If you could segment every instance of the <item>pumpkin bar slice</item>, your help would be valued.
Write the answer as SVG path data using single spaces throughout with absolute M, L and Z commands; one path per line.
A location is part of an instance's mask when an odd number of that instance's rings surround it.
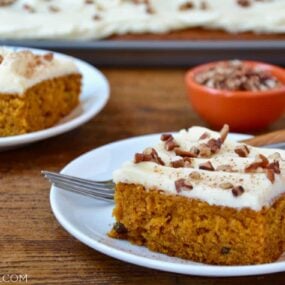
M 116 184 L 114 216 L 117 221 L 109 233 L 110 237 L 128 240 L 132 243 L 148 247 L 150 250 L 181 258 L 209 264 L 230 265 L 260 264 L 276 261 L 285 249 L 285 152 L 280 150 L 257 148 L 240 143 L 233 142 L 227 138 L 228 126 L 224 126 L 220 133 L 199 127 L 193 127 L 188 130 L 183 130 L 174 135 L 168 134 L 161 135 L 161 141 L 155 146 L 146 149 L 141 153 L 135 154 L 133 161 L 127 162 L 119 169 L 114 172 L 113 177 Z
M 16 51 L 4 48 L 0 50 L 0 136 L 8 136 L 22 134 L 47 128 L 57 123 L 60 119 L 68 114 L 78 105 L 81 88 L 81 76 L 73 60 L 60 58 L 51 53 L 41 54 L 43 55 L 36 54 L 29 50 Z

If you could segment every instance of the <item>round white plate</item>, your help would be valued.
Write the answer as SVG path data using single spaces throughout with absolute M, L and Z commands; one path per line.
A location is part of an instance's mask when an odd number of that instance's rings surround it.
M 285 271 L 285 260 L 276 262 L 269 264 L 249 266 L 216 266 L 193 262 L 149 251 L 147 248 L 130 244 L 128 241 L 109 238 L 106 234 L 111 228 L 114 221 L 112 217 L 112 210 L 115 205 L 102 201 L 97 201 L 91 198 L 85 197 L 56 188 L 52 186 L 50 197 L 51 206 L 54 214 L 61 225 L 73 236 L 85 244 L 105 254 L 124 261 L 146 267 L 166 271 L 191 275 L 212 276 L 237 276 L 263 274 Z M 146 147 L 152 145 L 159 140 L 159 134 L 133 138 L 109 144 L 89 152 L 74 160 L 63 169 L 62 173 L 73 175 L 84 178 L 89 178 L 99 180 L 103 180 L 110 179 L 112 171 L 121 166 L 121 164 L 127 160 L 132 159 L 134 153 L 140 151 Z M 232 134 L 231 138 L 238 140 L 245 138 L 249 136 Z
M 80 71 L 83 77 L 82 91 L 79 104 L 69 115 L 65 117 L 58 123 L 52 127 L 42 130 L 26 134 L 6 137 L 0 137 L 0 151 L 25 145 L 61 134 L 71 130 L 87 122 L 98 113 L 100 112 L 107 102 L 109 97 L 109 90 L 110 90 L 108 82 L 105 76 L 97 69 L 91 65 L 81 60 L 63 54 L 52 52 L 58 57 L 68 58 L 74 60 Z M 47 53 L 48 50 L 28 49 L 38 54 Z M 15 50 L 23 49 L 27 50 L 28 48 L 6 47 Z

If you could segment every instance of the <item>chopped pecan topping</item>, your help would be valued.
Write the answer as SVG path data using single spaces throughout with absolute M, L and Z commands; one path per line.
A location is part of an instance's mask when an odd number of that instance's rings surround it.
M 171 166 L 174 168 L 190 167 L 191 167 L 192 163 L 192 162 L 191 158 L 187 157 L 184 157 L 184 158 L 177 160 L 171 162 Z
M 213 154 L 216 154 L 221 148 L 221 147 L 227 136 L 229 131 L 229 126 L 225 124 L 221 130 L 220 133 L 220 138 L 216 139 L 213 138 L 208 141 L 207 143 L 203 143 L 199 145 L 200 155 L 200 157 L 209 157 Z M 209 136 L 207 133 L 204 133 L 200 138 L 200 139 L 204 139 Z
M 269 164 L 267 168 L 267 169 L 271 169 L 273 170 L 275 174 L 279 174 L 281 173 L 280 168 L 280 166 L 279 161 L 275 160 L 275 161 Z
M 241 186 L 237 186 L 232 188 L 232 192 L 233 196 L 237 197 L 243 194 L 244 192 L 244 188 Z
M 197 148 L 194 148 L 189 151 L 186 151 L 179 148 L 175 148 L 174 150 L 176 154 L 176 155 L 184 157 L 194 157 L 194 158 L 198 156 L 199 154 L 198 150 L 199 151 Z
M 217 172 L 218 171 L 229 172 L 235 172 L 232 166 L 230 165 L 220 165 L 216 167 Z
M 275 174 L 281 174 L 279 162 L 278 160 L 274 160 L 273 162 L 269 163 L 268 159 L 263 155 L 261 153 L 256 160 L 256 161 L 251 164 L 245 168 L 245 172 L 258 172 L 258 170 L 263 172 L 265 171 L 267 177 L 273 184 L 275 180 Z
M 151 161 L 151 159 L 152 159 L 150 155 L 147 155 L 143 153 L 136 153 L 135 156 L 134 162 L 137 164 L 138 163 L 146 161 Z
M 233 184 L 228 182 L 223 182 L 225 183 L 221 183 L 219 186 L 223 189 L 230 189 L 234 188 Z
M 165 142 L 165 146 L 166 150 L 171 151 L 180 146 L 173 140 L 168 140 Z
M 192 184 L 184 179 L 179 179 L 175 181 L 175 184 L 176 192 L 179 193 L 184 189 L 187 190 L 192 190 L 193 188 Z
M 211 149 L 211 153 L 213 154 L 217 153 L 220 149 L 222 144 L 222 140 L 220 138 L 218 139 L 210 139 L 207 144 L 210 148 Z
M 117 232 L 119 234 L 127 234 L 128 231 L 127 228 L 124 226 L 125 225 L 119 222 L 116 222 L 113 226 L 113 230 Z
M 173 138 L 172 134 L 162 134 L 160 139 L 162 140 L 160 141 L 166 141 L 170 139 L 174 139 Z
M 255 172 L 258 168 L 266 168 L 268 166 L 269 162 L 268 160 L 264 155 L 260 154 L 259 154 L 256 160 L 245 168 L 245 172 L 247 173 L 251 172 Z
M 2 63 L 4 59 L 3 56 L 0 55 L 0 65 Z
M 94 4 L 94 1 L 92 0 L 85 0 L 85 4 Z
M 201 174 L 199 172 L 195 171 L 193 171 L 193 172 L 189 174 L 189 178 L 194 179 L 192 180 L 197 180 L 201 179 Z
M 171 162 L 171 166 L 174 168 L 180 168 L 184 167 L 185 162 L 184 161 L 183 159 L 178 159 L 180 160 L 176 160 Z
M 266 175 L 268 179 L 269 179 L 272 184 L 274 183 L 275 179 L 275 174 L 273 169 L 268 169 L 270 168 L 266 169 Z
M 220 138 L 222 143 L 224 143 L 224 142 L 226 139 L 228 135 L 229 131 L 229 125 L 225 124 L 224 125 L 220 132 Z
M 164 163 L 159 156 L 157 152 L 154 148 L 148 148 L 142 153 L 136 153 L 135 156 L 134 162 L 137 163 L 149 161 L 151 161 L 161 165 L 164 165 Z
M 251 1 L 249 0 L 236 0 L 237 4 L 242 7 L 247 7 L 251 6 Z
M 234 150 L 236 154 L 237 154 L 241 157 L 246 157 L 248 156 L 250 152 L 249 148 L 245 145 L 240 145 L 242 146 L 239 146 Z
M 215 169 L 210 161 L 208 161 L 199 165 L 199 169 L 211 171 L 215 171 Z
M 200 140 L 206 139 L 210 137 L 210 134 L 207 132 L 206 132 L 202 134 L 199 139 Z
M 190 1 L 187 1 L 187 2 L 180 5 L 179 10 L 182 11 L 183 11 L 187 10 L 192 9 L 194 8 L 194 4 Z
M 162 134 L 161 136 L 161 140 L 165 142 L 165 149 L 169 151 L 171 151 L 180 146 L 175 142 L 174 137 L 170 134 Z

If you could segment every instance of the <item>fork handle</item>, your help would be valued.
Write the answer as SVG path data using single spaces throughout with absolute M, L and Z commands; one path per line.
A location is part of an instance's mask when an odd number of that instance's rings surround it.
M 279 130 L 277 131 L 276 131 L 260 135 L 244 140 L 240 141 L 252 146 L 256 146 L 256 147 L 269 145 L 272 144 L 282 143 L 285 142 L 285 130 Z

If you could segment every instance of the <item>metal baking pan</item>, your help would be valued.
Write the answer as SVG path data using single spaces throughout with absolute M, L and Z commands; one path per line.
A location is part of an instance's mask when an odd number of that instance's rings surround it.
M 150 66 L 157 67 L 185 67 L 215 60 L 232 59 L 243 59 L 263 61 L 285 66 L 285 40 L 276 40 L 267 41 L 263 40 L 255 41 L 246 40 L 246 41 L 235 40 L 227 41 L 150 41 L 137 40 L 135 41 L 113 40 L 83 41 L 37 40 L 0 40 L 0 45 L 9 45 L 42 48 L 58 51 L 78 57 L 98 66 L 115 66 L 146 67 Z

